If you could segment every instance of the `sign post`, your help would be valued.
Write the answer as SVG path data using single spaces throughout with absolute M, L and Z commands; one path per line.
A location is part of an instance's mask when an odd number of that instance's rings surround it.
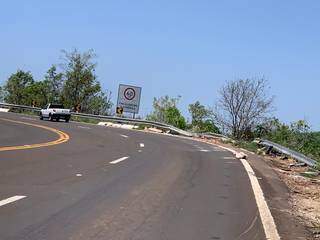
M 127 85 L 120 84 L 119 87 L 118 94 L 117 109 L 121 109 L 123 112 L 132 113 L 133 113 L 133 117 L 139 112 L 141 93 L 141 87 L 139 87 Z

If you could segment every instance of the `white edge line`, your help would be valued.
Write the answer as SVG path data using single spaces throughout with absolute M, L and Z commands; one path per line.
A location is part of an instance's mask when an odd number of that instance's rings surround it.
M 252 188 L 254 193 L 261 219 L 267 239 L 276 240 L 280 240 L 280 237 L 277 230 L 276 225 L 269 209 L 262 190 L 258 181 L 256 177 L 254 177 L 248 172 L 246 168 L 245 169 L 249 177 Z M 210 144 L 231 152 L 236 155 L 236 151 L 233 150 L 216 144 Z M 161 133 L 144 132 L 147 134 L 163 135 L 167 136 L 171 136 L 166 134 Z M 254 179 L 257 181 L 255 185 L 257 189 L 255 190 L 254 191 L 253 181 L 250 179 Z M 110 163 L 114 164 L 120 162 L 120 159 L 110 162 Z M 251 169 L 253 169 L 251 167 L 244 159 L 242 162 L 243 165 L 243 162 L 247 163 Z M 173 137 L 183 138 L 185 137 L 177 136 L 172 136 Z M 192 139 L 192 140 L 200 142 L 204 142 L 194 139 Z M 126 158 L 121 160 L 122 161 L 126 159 L 130 157 L 124 157 Z M 253 170 L 250 172 L 254 174 Z M 265 215 L 261 214 L 263 212 Z M 259 201 L 256 199 L 260 199 Z M 190 138 L 185 138 L 188 139 Z M 1 200 L 0 203 L 2 202 Z
M 249 173 L 245 167 L 245 169 L 249 177 L 249 178 L 255 197 L 261 220 L 265 233 L 267 239 L 270 240 L 279 240 L 281 239 L 277 230 L 277 228 L 269 208 L 266 201 L 262 190 L 257 178 L 253 176 L 254 172 L 253 170 Z M 147 134 L 152 134 L 166 136 L 175 137 L 189 140 L 190 138 L 185 137 L 166 134 L 161 133 L 145 132 Z M 205 142 L 207 144 L 213 145 L 233 153 L 234 154 L 238 153 L 234 150 L 217 144 L 215 144 Z M 252 177 L 257 181 L 253 186 L 253 182 L 251 180 Z M 199 142 L 204 142 L 196 139 L 191 139 L 191 140 Z M 242 160 L 242 164 L 246 160 Z M 251 169 L 252 169 L 251 166 L 247 163 Z M 256 199 L 260 199 L 259 201 Z M 251 178 L 250 177 L 251 174 Z
M 110 164 L 116 164 L 125 160 L 129 158 L 128 155 L 127 157 L 123 157 L 116 160 L 110 162 Z
M 254 173 L 253 169 L 250 175 L 245 166 L 245 169 L 247 172 L 255 197 L 260 215 L 260 216 L 267 239 L 274 240 L 279 240 L 281 239 L 277 230 L 276 225 L 273 218 L 264 196 L 263 192 L 259 183 L 256 177 L 251 175 L 255 174 Z M 167 136 L 180 138 L 189 139 L 191 139 L 190 138 L 160 133 L 146 132 L 143 133 L 147 134 L 151 134 Z M 231 152 L 234 154 L 238 153 L 232 149 L 221 146 L 217 144 L 213 144 L 207 143 L 208 144 L 213 145 Z M 254 185 L 253 180 L 250 180 L 255 178 L 256 182 Z M 194 139 L 192 139 L 192 140 L 200 142 L 204 142 Z M 245 163 L 245 160 L 242 161 L 242 165 L 244 161 Z M 249 166 L 252 169 L 250 165 L 246 162 Z M 260 199 L 259 201 L 256 199 Z
M 241 158 L 241 163 L 242 163 L 246 171 L 250 181 L 254 194 L 261 220 L 267 240 L 279 240 L 281 239 L 279 234 L 273 217 L 265 199 L 264 194 L 262 190 L 258 180 L 254 172 L 254 171 L 250 165 L 246 160 L 242 159 Z M 215 145 L 217 146 L 224 149 L 229 151 L 234 154 L 238 153 L 235 150 L 225 147 L 219 145 Z
M 254 173 L 253 169 L 247 161 L 243 159 L 241 159 L 241 161 L 248 174 L 251 184 L 255 197 L 259 211 L 261 220 L 263 224 L 264 229 L 266 236 L 267 239 L 274 240 L 279 240 L 280 238 L 278 231 L 270 210 L 265 199 L 264 195 L 257 178 Z
M 281 239 L 279 234 L 273 217 L 268 206 L 266 201 L 262 190 L 257 178 L 256 177 L 253 170 L 249 164 L 246 160 L 240 160 L 243 165 L 247 173 L 253 190 L 257 205 L 261 220 L 264 230 L 266 237 L 269 240 L 279 240 Z M 199 140 L 193 138 L 191 140 L 199 142 L 203 142 L 207 144 L 213 145 L 228 151 L 234 154 L 238 154 L 235 150 L 217 144 L 209 143 Z M 185 139 L 190 139 L 190 138 L 179 136 L 171 135 L 167 135 L 170 136 Z M 166 135 L 164 134 L 152 133 L 150 132 L 148 133 L 159 135 Z M 252 170 L 247 170 L 246 166 L 247 166 Z
M 20 200 L 24 198 L 26 198 L 26 196 L 20 196 L 16 195 L 18 196 L 14 196 L 0 201 L 0 206 L 5 206 L 3 205 L 9 204 L 16 201 Z

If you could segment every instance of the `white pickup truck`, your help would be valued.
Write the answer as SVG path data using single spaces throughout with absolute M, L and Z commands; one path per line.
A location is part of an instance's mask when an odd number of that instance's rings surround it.
M 63 119 L 67 122 L 69 122 L 71 116 L 70 109 L 65 109 L 63 105 L 61 104 L 48 104 L 46 108 L 45 109 L 41 109 L 40 114 L 40 120 L 42 120 L 45 118 L 49 119 L 51 121 L 55 120 L 58 121 L 61 119 Z

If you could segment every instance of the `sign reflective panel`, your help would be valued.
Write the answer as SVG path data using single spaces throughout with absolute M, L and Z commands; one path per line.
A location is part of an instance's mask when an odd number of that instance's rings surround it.
M 120 84 L 119 86 L 118 95 L 117 107 L 121 107 L 123 110 L 123 112 L 133 113 L 137 114 L 139 111 L 140 100 L 141 94 L 141 87 L 139 87 L 127 85 Z

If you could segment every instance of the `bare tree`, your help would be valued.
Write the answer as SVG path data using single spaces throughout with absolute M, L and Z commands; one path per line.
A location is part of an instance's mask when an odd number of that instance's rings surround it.
M 237 139 L 249 138 L 251 131 L 269 115 L 273 110 L 273 97 L 268 96 L 268 91 L 269 87 L 266 79 L 262 78 L 260 79 L 241 79 L 227 82 L 219 91 L 220 97 L 218 101 L 214 112 L 215 120 L 222 129 Z

